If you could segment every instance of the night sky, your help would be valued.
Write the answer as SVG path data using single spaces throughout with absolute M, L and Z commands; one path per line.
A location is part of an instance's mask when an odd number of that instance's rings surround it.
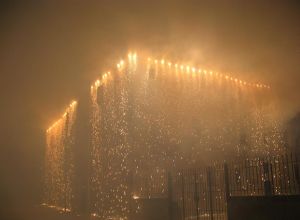
M 1 5 L 0 17 L 0 71 L 1 75 L 0 90 L 0 200 L 12 207 L 23 201 L 38 202 L 40 194 L 45 129 L 60 116 L 71 100 L 79 97 L 102 72 L 108 70 L 130 51 L 145 53 L 180 61 L 189 61 L 198 66 L 205 66 L 214 70 L 229 72 L 249 81 L 259 81 L 270 85 L 282 108 L 282 116 L 287 119 L 300 111 L 300 4 L 295 1 L 183 1 L 100 1 L 10 1 Z

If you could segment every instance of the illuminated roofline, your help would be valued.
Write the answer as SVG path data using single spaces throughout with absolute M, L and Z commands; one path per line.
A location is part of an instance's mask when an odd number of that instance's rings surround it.
M 66 109 L 65 111 L 59 119 L 57 120 L 49 127 L 48 128 L 46 131 L 47 133 L 51 131 L 55 126 L 57 126 L 62 119 L 67 116 L 67 114 L 69 111 L 71 109 L 75 107 L 76 107 L 77 103 L 77 101 L 75 100 L 73 100 Z
M 167 67 L 172 68 L 176 71 L 181 71 L 179 72 L 188 74 L 191 73 L 196 75 L 211 76 L 217 77 L 223 79 L 227 80 L 225 81 L 236 83 L 237 85 L 244 86 L 259 88 L 266 89 L 271 89 L 270 85 L 268 85 L 258 82 L 260 83 L 248 82 L 243 80 L 235 77 L 229 74 L 221 73 L 210 70 L 203 69 L 194 67 L 194 66 L 187 65 L 171 62 L 164 59 L 155 59 L 148 57 L 147 62 L 152 65 L 169 66 Z M 109 70 L 108 72 L 106 72 L 91 85 L 91 89 L 97 88 L 103 84 L 107 81 L 107 77 L 112 74 Z M 129 53 L 128 56 L 128 63 L 137 62 L 137 53 Z M 118 63 L 117 64 L 117 68 L 120 72 L 125 67 L 126 63 L 123 59 Z

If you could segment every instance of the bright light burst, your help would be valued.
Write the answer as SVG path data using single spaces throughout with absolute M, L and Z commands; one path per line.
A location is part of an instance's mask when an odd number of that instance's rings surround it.
M 194 74 L 195 73 L 197 72 L 201 74 L 202 72 L 205 76 L 208 72 L 210 76 L 214 76 L 218 78 L 223 78 L 224 76 L 224 74 L 212 71 L 203 70 L 199 68 L 198 71 L 196 67 L 191 67 L 188 65 L 180 65 L 180 68 L 182 72 L 189 73 L 191 70 Z M 247 82 L 237 78 L 233 78 L 232 76 L 225 75 L 225 79 L 229 79 L 232 81 L 233 81 L 238 84 L 248 86 L 259 88 L 264 88 L 268 89 L 272 88 L 268 85 L 261 83 L 259 83 Z M 161 65 L 163 65 L 165 64 L 165 60 L 163 58 L 161 61 Z M 171 67 L 172 62 L 167 62 L 169 67 Z M 153 59 L 149 58 L 148 57 L 148 62 L 150 62 L 151 63 Z M 175 64 L 174 67 L 176 69 L 178 68 L 178 64 Z M 157 63 L 157 59 L 154 59 L 154 63 L 156 64 Z
M 74 179 L 74 157 L 72 148 L 74 144 L 74 125 L 76 117 L 76 113 L 77 101 L 72 101 L 60 119 L 55 122 L 47 129 L 46 136 L 46 143 L 45 170 L 45 180 L 44 205 L 55 209 L 59 211 L 67 212 L 71 211 L 72 207 L 72 199 L 74 196 L 74 190 L 72 186 Z
M 263 154 L 280 151 L 281 136 L 278 132 L 278 125 L 272 124 L 272 116 L 268 114 L 269 108 L 264 105 L 258 106 L 254 97 L 267 94 L 269 86 L 261 83 L 247 82 L 227 74 L 176 63 L 163 59 L 148 58 L 144 60 L 140 56 L 138 63 L 136 53 L 128 53 L 128 62 L 119 62 L 117 72 L 111 71 L 111 79 L 109 83 L 103 83 L 105 78 L 103 74 L 98 86 L 91 87 L 91 118 L 92 150 L 91 155 L 92 161 L 91 199 L 93 206 L 92 212 L 103 219 L 112 218 L 128 219 L 130 209 L 130 204 L 135 203 L 135 212 L 139 212 L 139 198 L 146 198 L 165 197 L 167 192 L 166 171 L 178 168 L 196 166 L 212 160 Z M 163 68 L 166 64 L 170 68 Z
M 90 188 L 91 216 L 106 219 L 128 219 L 130 211 L 139 212 L 140 208 L 140 199 L 166 197 L 167 189 L 166 172 L 181 168 L 198 166 L 216 160 L 255 155 L 267 155 L 281 151 L 281 141 L 280 126 L 273 116 L 270 101 L 268 97 L 270 86 L 262 83 L 247 82 L 226 73 L 221 73 L 163 59 L 148 58 L 144 59 L 135 53 L 130 52 L 127 59 L 121 59 L 112 71 L 104 72 L 92 84 L 90 88 L 90 128 L 91 144 L 90 161 L 91 165 Z M 73 129 L 75 121 L 77 101 L 73 101 L 60 119 L 47 129 L 46 170 L 46 190 L 45 203 L 58 209 L 71 210 L 71 199 L 73 194 L 72 183 L 74 162 L 71 147 L 74 142 L 74 136 Z M 65 170 L 62 165 L 70 161 L 70 168 Z M 67 195 L 67 199 L 60 196 Z

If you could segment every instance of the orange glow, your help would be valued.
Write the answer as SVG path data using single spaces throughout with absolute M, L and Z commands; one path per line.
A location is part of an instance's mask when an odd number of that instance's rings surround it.
M 77 100 L 76 102 L 75 100 L 71 102 L 68 107 L 62 115 L 61 118 L 60 118 L 51 125 L 46 131 L 48 133 L 60 123 L 62 122 L 63 118 L 64 118 L 68 115 L 66 114 L 77 105 Z
M 128 57 L 131 61 L 132 57 L 132 54 L 130 53 L 129 52 Z
M 139 199 L 139 196 L 135 195 L 133 195 L 133 198 L 134 200 Z
M 137 57 L 137 55 L 138 54 L 134 53 L 133 56 L 132 56 L 134 61 L 136 61 Z
M 243 85 L 253 86 L 259 88 L 271 88 L 267 85 L 262 84 L 258 84 L 259 86 L 255 85 L 257 84 L 252 84 L 245 82 L 240 79 L 236 78 L 231 77 L 233 76 L 223 74 L 221 73 L 210 71 L 198 69 L 194 68 L 196 67 L 191 67 L 187 65 L 188 66 L 180 65 L 180 67 L 181 71 L 185 71 L 184 70 L 188 73 L 190 71 L 194 72 L 193 73 L 197 71 L 200 73 L 202 73 L 203 72 L 206 76 L 206 74 L 210 74 L 210 76 L 220 77 L 223 78 L 223 77 L 227 80 L 236 81 L 234 82 L 241 84 L 239 85 L 245 84 Z M 163 58 L 160 62 L 162 65 L 165 64 L 165 60 Z M 168 65 L 171 69 L 172 64 L 171 62 L 168 62 Z M 179 67 L 177 63 L 175 64 L 174 65 L 175 69 Z M 157 58 L 156 60 L 155 58 L 155 64 L 159 63 L 158 62 Z M 149 58 L 148 59 L 149 61 Z
M 188 73 L 191 71 L 193 74 L 197 72 L 199 73 L 203 73 L 205 75 L 209 73 L 212 77 L 213 75 L 216 77 L 220 76 L 222 79 L 223 77 L 227 80 L 235 81 L 235 82 L 241 84 L 239 85 L 244 85 L 251 86 L 259 88 L 266 88 L 270 89 L 270 86 L 262 84 L 256 83 L 258 84 L 252 83 L 248 83 L 237 78 L 233 78 L 232 76 L 216 72 L 204 70 L 199 68 L 191 67 L 188 65 L 186 66 L 181 64 L 180 67 L 178 63 L 176 63 L 173 65 L 176 70 L 179 66 L 182 72 L 185 71 Z M 93 88 L 95 87 L 99 87 L 101 83 L 106 83 L 107 79 L 110 74 L 110 72 L 108 72 L 102 75 L 102 77 L 103 82 L 97 79 L 93 86 L 92 84 L 91 86 L 91 90 L 95 89 Z M 150 62 L 154 61 L 155 64 L 158 64 L 158 62 L 163 65 L 167 63 L 170 69 L 172 66 L 172 62 L 168 61 L 166 62 L 164 58 L 159 61 L 158 59 L 153 59 L 149 57 L 146 59 Z M 130 52 L 128 55 L 128 58 L 136 63 L 137 55 L 135 52 L 134 54 Z M 121 59 L 117 66 L 119 70 L 125 65 L 125 61 Z

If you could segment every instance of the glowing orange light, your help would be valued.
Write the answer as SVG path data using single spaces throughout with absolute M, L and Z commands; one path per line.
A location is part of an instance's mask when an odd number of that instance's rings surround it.
M 70 107 L 72 107 L 76 105 L 77 103 L 77 101 L 72 101 L 72 104 L 71 102 Z
M 137 54 L 135 52 L 133 55 L 133 59 L 136 60 L 137 56 Z
M 223 74 L 221 73 L 205 70 L 197 69 L 194 67 L 190 67 L 188 64 L 187 66 L 183 65 L 179 65 L 176 63 L 177 64 L 173 64 L 176 70 L 179 66 L 182 72 L 185 71 L 188 73 L 191 71 L 192 71 L 194 77 L 195 76 L 194 73 L 197 72 L 207 74 L 213 75 L 217 77 L 219 76 L 223 78 L 223 77 L 227 80 L 235 81 L 236 83 L 240 83 L 241 85 L 254 86 L 252 87 L 263 88 L 270 88 L 270 86 L 262 84 L 256 83 L 248 83 L 239 79 L 235 78 L 231 77 L 233 76 Z M 163 66 L 166 62 L 170 68 L 172 65 L 172 62 L 166 61 L 163 59 L 159 60 L 155 59 L 155 61 L 153 58 L 155 64 L 158 64 L 159 61 Z M 130 52 L 128 55 L 128 58 L 135 60 L 132 62 L 136 63 L 137 55 L 135 52 L 134 54 Z M 122 68 L 122 67 L 125 63 L 122 59 L 117 65 L 118 68 Z M 92 84 L 91 89 L 100 85 L 100 81 L 98 79 L 93 87 L 93 85 Z M 102 76 L 102 78 L 103 80 L 107 78 L 110 73 L 110 72 L 106 73 Z M 149 57 L 148 56 L 148 61 L 152 61 L 153 60 Z M 176 73 L 178 73 L 177 70 L 176 71 Z M 102 82 L 106 82 L 106 79 L 105 81 Z

